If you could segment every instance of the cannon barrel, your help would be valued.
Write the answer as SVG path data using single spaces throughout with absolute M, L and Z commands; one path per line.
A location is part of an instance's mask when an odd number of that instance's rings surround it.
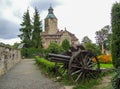
M 57 54 L 49 53 L 48 56 L 50 61 L 57 62 L 65 63 L 69 63 L 69 61 L 71 57 L 70 56 L 60 55 L 62 54 Z

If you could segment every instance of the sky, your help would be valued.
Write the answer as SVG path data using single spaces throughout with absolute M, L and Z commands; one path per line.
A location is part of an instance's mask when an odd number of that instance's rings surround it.
M 101 30 L 104 26 L 109 25 L 111 25 L 111 9 L 113 5 L 115 2 L 119 2 L 120 0 L 0 0 L 0 42 L 2 42 L 6 44 L 11 44 L 12 46 L 15 42 L 19 43 L 20 41 L 19 37 L 18 36 L 20 33 L 19 29 L 21 28 L 20 24 L 22 23 L 23 19 L 23 15 L 29 8 L 31 19 L 33 18 L 34 8 L 36 7 L 39 12 L 40 16 L 41 21 L 42 19 L 43 27 L 43 31 L 44 29 L 44 20 L 48 13 L 48 9 L 50 6 L 51 5 L 53 7 L 55 16 L 57 17 L 58 21 L 58 29 L 61 30 L 65 30 L 65 29 L 74 34 L 79 39 L 80 43 L 84 36 L 88 36 L 93 42 L 93 43 L 97 42 L 95 40 L 95 32 Z

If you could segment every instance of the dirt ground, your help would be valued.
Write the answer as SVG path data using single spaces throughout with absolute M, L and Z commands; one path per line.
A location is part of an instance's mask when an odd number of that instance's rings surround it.
M 94 86 L 93 89 L 101 89 L 108 86 L 111 82 L 112 76 L 106 76 L 102 78 L 102 82 L 98 85 Z

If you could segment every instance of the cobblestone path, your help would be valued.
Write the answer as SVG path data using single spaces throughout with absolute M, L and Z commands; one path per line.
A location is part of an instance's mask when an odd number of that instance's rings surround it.
M 9 71 L 4 75 L 2 76 L 0 76 L 0 89 L 64 89 L 63 86 L 58 83 L 54 82 L 49 79 L 48 79 L 41 75 L 41 73 L 37 66 L 33 63 L 35 63 L 35 61 L 31 59 L 25 59 L 23 60 Z

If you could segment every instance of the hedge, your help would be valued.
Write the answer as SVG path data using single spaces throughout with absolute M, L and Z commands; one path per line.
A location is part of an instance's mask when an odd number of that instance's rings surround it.
M 55 63 L 53 62 L 51 62 L 43 58 L 41 58 L 37 56 L 35 56 L 35 60 L 38 65 L 42 67 L 45 71 L 50 72 L 54 72 L 54 67 Z

